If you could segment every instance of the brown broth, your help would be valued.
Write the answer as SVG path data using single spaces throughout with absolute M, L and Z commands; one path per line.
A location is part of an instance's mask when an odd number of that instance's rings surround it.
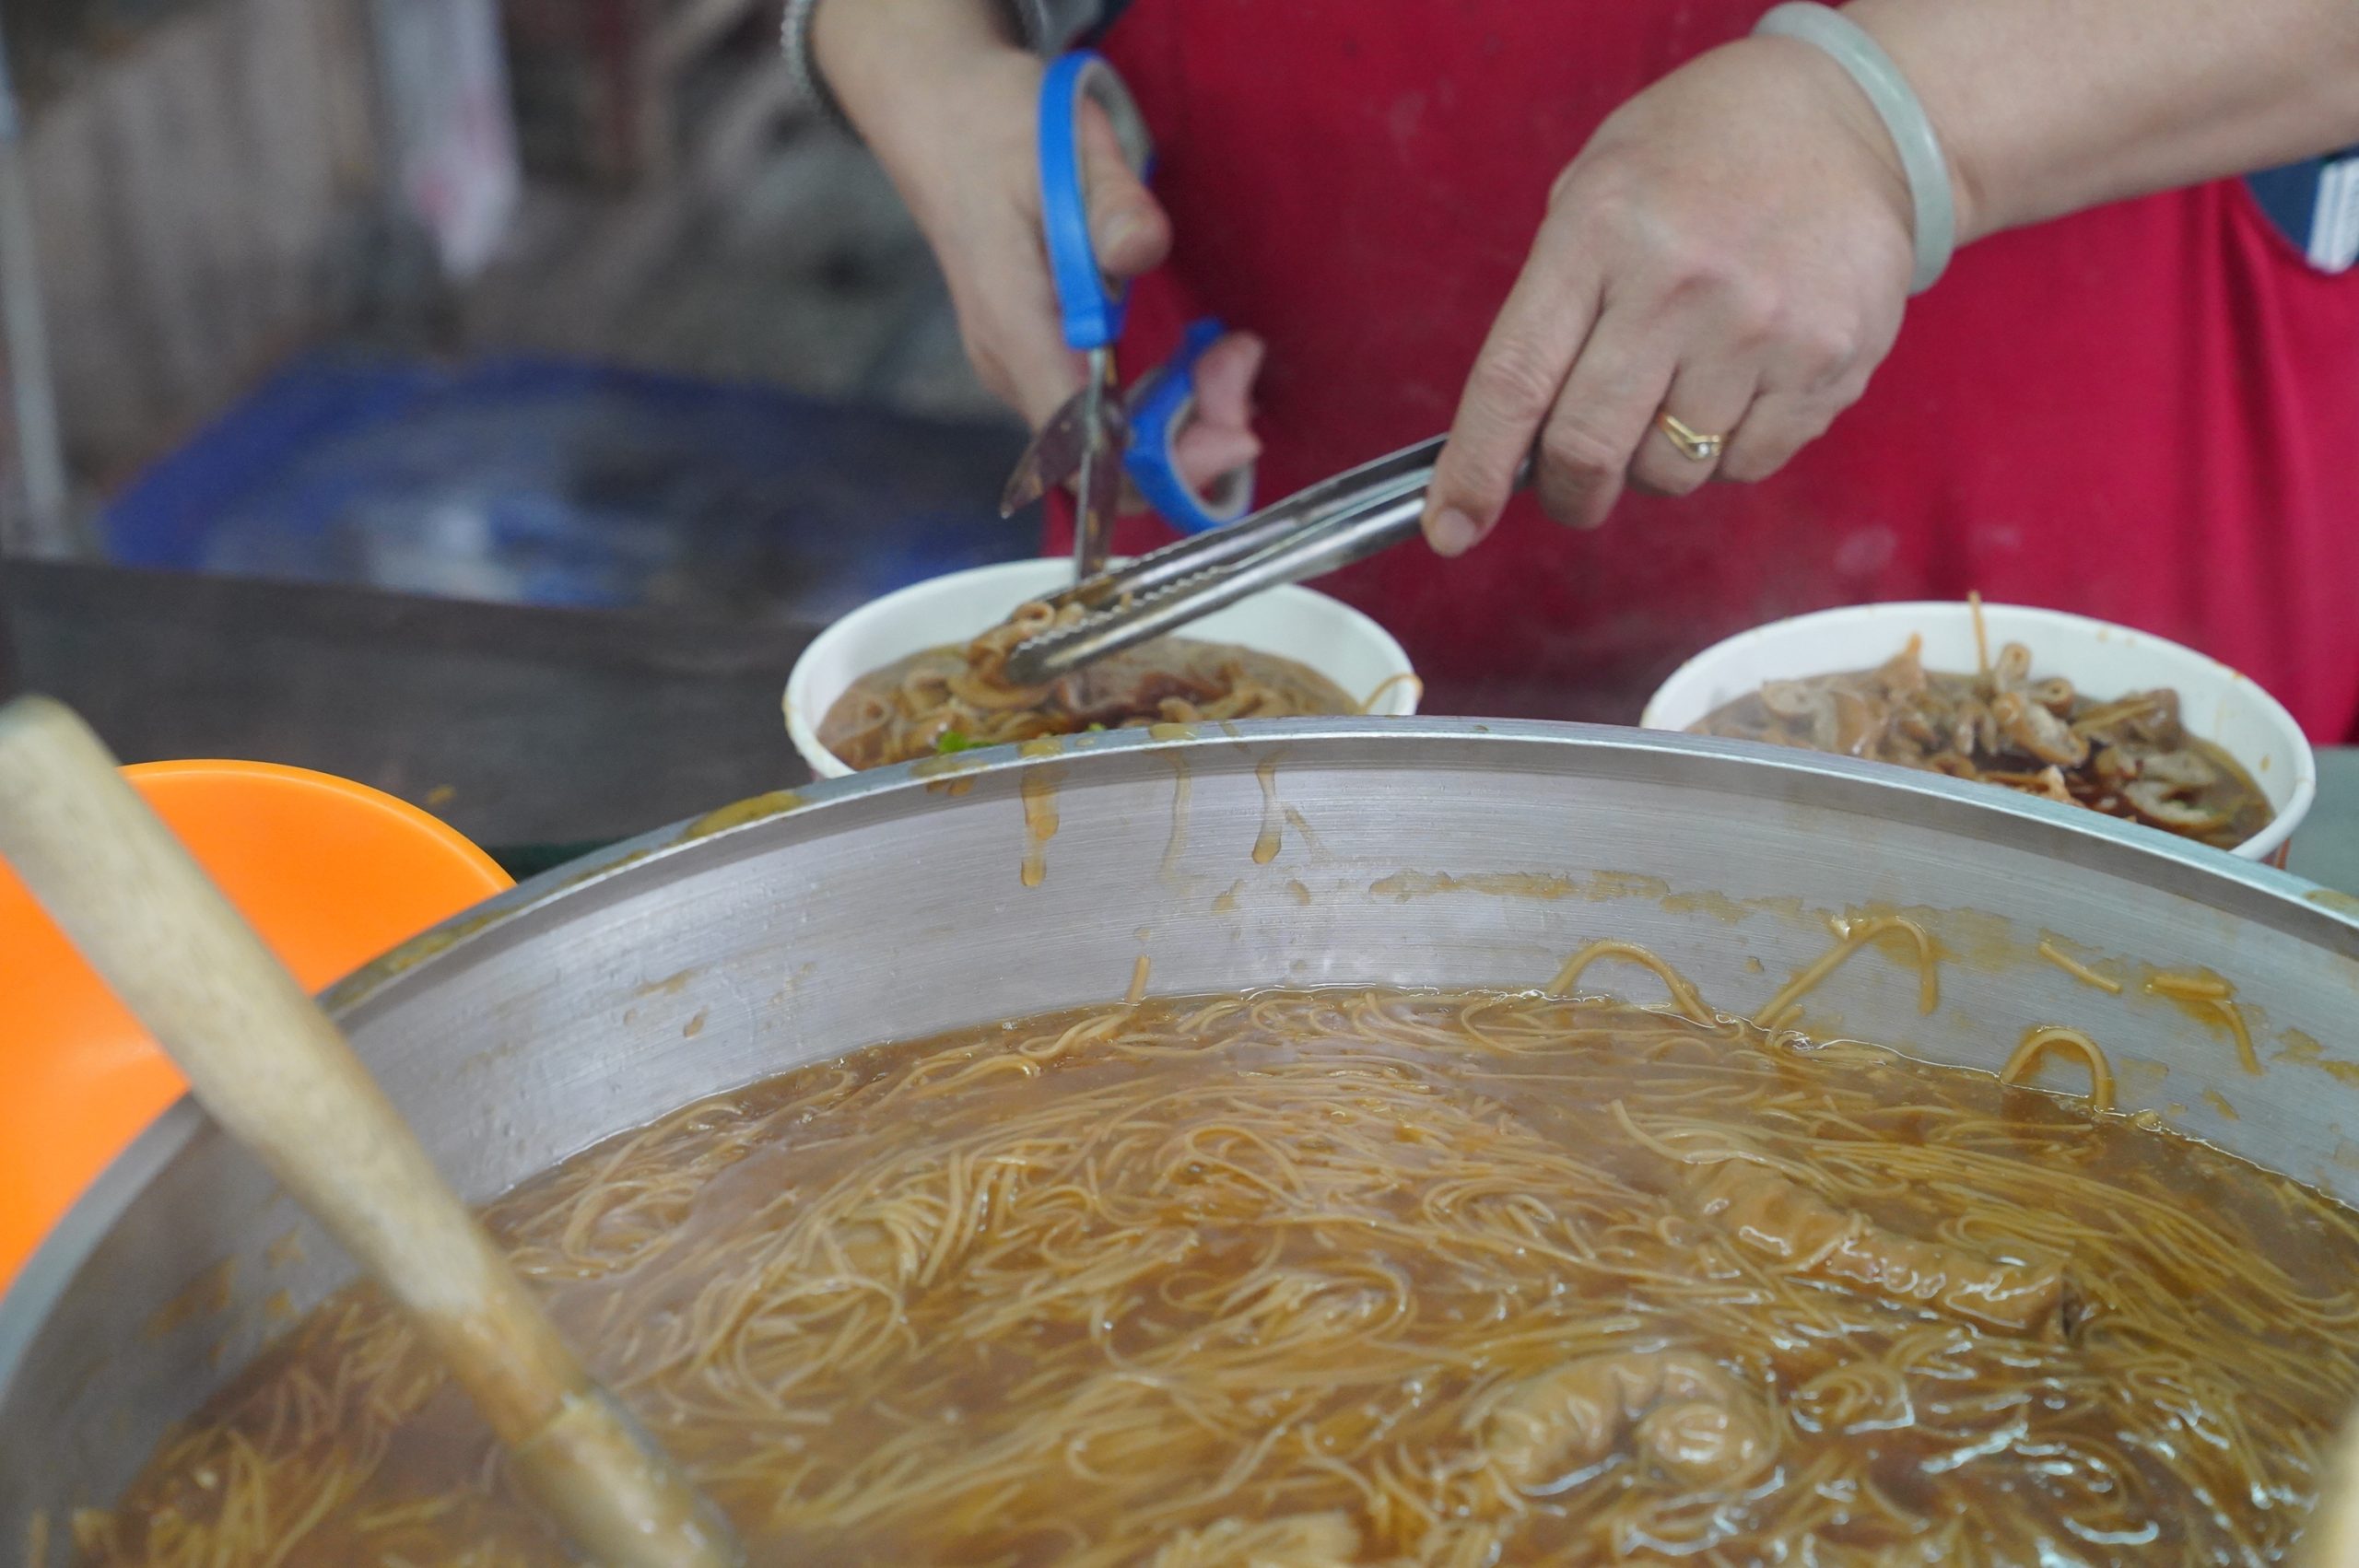
M 2313 1497 L 2322 1449 L 2359 1388 L 2359 1217 L 2313 1191 L 2191 1141 L 1975 1073 L 1593 1000 L 1315 990 L 1104 1008 L 859 1052 L 712 1099 L 574 1158 L 496 1204 L 489 1222 L 598 1370 L 734 1517 L 759 1564 L 1527 1564 L 1614 1561 L 2244 1564 L 2283 1561 Z M 79 1520 L 83 1564 L 550 1564 L 571 1561 L 511 1492 L 480 1423 L 371 1293 L 333 1297 L 165 1448 L 111 1517 Z M 1623 1412 L 1601 1446 L 1502 1486 L 1495 1405 L 1571 1365 L 1643 1366 L 1694 1357 L 1769 1442 L 1769 1466 L 1738 1483 L 1681 1479 L 1647 1422 L 1698 1417 L 1697 1403 Z M 1916 1245 L 2013 1270 L 2061 1269 L 2063 1305 L 2010 1330 L 1774 1257 L 1697 1199 L 1696 1173 L 1724 1169 L 1805 1189 L 1855 1219 L 1854 1245 Z M 222 1543 L 203 1527 L 244 1508 L 308 1529 Z M 1248 1532 L 1274 1525 L 1330 1549 L 1256 1556 Z
M 1303 717 L 1357 713 L 1361 706 L 1322 674 L 1288 658 L 1234 646 L 1180 638 L 1166 638 L 1105 658 L 1046 689 L 1033 701 L 985 713 L 956 698 L 951 683 L 971 675 L 968 649 L 955 646 L 924 650 L 860 677 L 831 705 L 817 731 L 822 744 L 858 772 L 935 754 L 945 732 L 957 743 L 992 744 L 1084 731 L 1205 720 Z

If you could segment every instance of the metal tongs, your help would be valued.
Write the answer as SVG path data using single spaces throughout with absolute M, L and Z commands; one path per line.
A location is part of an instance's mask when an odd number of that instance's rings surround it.
M 1315 578 L 1376 555 L 1416 533 L 1435 463 L 1445 439 L 1437 436 L 1325 480 L 1227 526 L 1177 542 L 1087 579 L 1045 601 L 1053 610 L 1079 604 L 1088 612 L 1074 624 L 1035 635 L 1010 650 L 1005 678 L 1019 685 L 1043 685 L 1267 589 Z

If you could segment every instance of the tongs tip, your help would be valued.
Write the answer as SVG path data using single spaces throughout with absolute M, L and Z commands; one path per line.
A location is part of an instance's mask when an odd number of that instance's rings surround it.
M 1046 600 L 1052 609 L 1082 608 L 1084 615 L 1037 633 L 1009 650 L 1005 673 L 1018 685 L 1041 685 L 1103 657 L 1176 628 L 1257 591 L 1322 574 L 1369 556 L 1414 532 L 1438 437 L 1380 458 L 1296 495 L 1233 524 L 1174 543 L 1113 569 L 1092 574 Z

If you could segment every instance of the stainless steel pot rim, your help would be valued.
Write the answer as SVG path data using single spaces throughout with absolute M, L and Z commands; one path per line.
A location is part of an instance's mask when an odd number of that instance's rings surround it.
M 1679 776 L 1732 794 L 1792 798 L 1881 819 L 1909 818 L 1955 833 L 1962 847 L 2004 839 L 2038 849 L 2058 862 L 2142 880 L 2359 958 L 2359 902 L 2281 871 L 2083 809 L 1933 774 L 1766 745 L 1616 727 L 1523 720 L 1443 719 L 1317 719 L 1195 726 L 1186 737 L 1130 729 L 1074 737 L 1055 746 L 979 750 L 820 782 L 742 802 L 651 832 L 542 874 L 405 942 L 322 993 L 329 1013 L 342 1020 L 430 977 L 595 884 L 671 863 L 689 868 L 728 839 L 792 842 L 883 814 L 925 810 L 948 778 L 1008 782 L 1038 766 L 1062 766 L 1062 790 L 1075 790 L 1113 769 L 1169 766 L 1164 754 L 1183 753 L 1195 771 L 1249 770 L 1274 755 L 1297 763 L 1444 768 L 1474 757 L 1579 778 Z M 87 1258 L 130 1203 L 204 1124 L 204 1112 L 185 1097 L 150 1125 L 76 1201 L 0 1297 L 0 1395 L 5 1395 L 30 1342 Z
M 918 805 L 948 779 L 997 779 L 1049 764 L 1067 768 L 1066 788 L 1086 786 L 1091 770 L 1147 755 L 1185 753 L 1195 769 L 1250 769 L 1274 752 L 1303 761 L 1326 760 L 1356 748 L 1380 748 L 1379 766 L 1470 745 L 1527 751 L 1538 766 L 1553 756 L 1587 756 L 1639 774 L 1702 765 L 1723 770 L 1731 792 L 1772 793 L 1772 788 L 1741 789 L 1743 781 L 1845 791 L 1863 815 L 1945 817 L 1969 839 L 2042 837 L 2102 857 L 2130 856 L 2164 876 L 2182 873 L 2334 921 L 2359 939 L 2359 902 L 2290 874 L 2175 836 L 2074 806 L 1946 776 L 1774 745 L 1617 726 L 1532 720 L 1416 718 L 1350 719 L 1326 718 L 1196 725 L 1185 738 L 1144 729 L 1111 730 L 1051 743 L 981 749 L 824 780 L 744 802 L 639 836 L 536 876 L 402 944 L 321 993 L 330 1013 L 340 1017 L 466 950 L 516 919 L 619 872 L 678 857 L 737 834 L 826 831 L 863 805 Z

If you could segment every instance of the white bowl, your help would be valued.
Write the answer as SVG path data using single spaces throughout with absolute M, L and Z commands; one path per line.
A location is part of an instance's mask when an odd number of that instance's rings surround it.
M 2314 801 L 2317 785 L 2316 757 L 2297 723 L 2283 706 L 2248 677 L 2200 652 L 2146 633 L 2071 614 L 2021 606 L 1984 604 L 1982 613 L 1990 653 L 2012 640 L 2030 648 L 2036 676 L 2061 675 L 2093 698 L 2169 686 L 2179 692 L 2182 719 L 2191 732 L 2222 747 L 2249 772 L 2273 808 L 2271 824 L 2232 851 L 2240 858 L 2265 861 L 2283 848 Z M 1966 672 L 1978 667 L 1972 608 L 1962 602 L 1879 603 L 1830 610 L 1782 620 L 1734 636 L 1697 654 L 1671 676 L 1647 703 L 1640 724 L 1652 729 L 1684 730 L 1727 702 L 1755 691 L 1765 682 L 1872 668 L 1900 651 L 1913 632 L 1923 638 L 1923 661 L 1930 671 Z
M 796 748 L 818 778 L 842 777 L 853 771 L 821 744 L 816 729 L 839 696 L 860 676 L 917 652 L 966 641 L 1003 621 L 1017 604 L 1055 591 L 1073 581 L 1069 560 L 1041 558 L 992 565 L 920 582 L 872 602 L 834 623 L 810 644 L 792 668 L 783 695 L 787 727 Z M 1300 587 L 1284 586 L 1253 596 L 1189 625 L 1180 635 L 1289 658 L 1319 673 L 1356 700 L 1377 697 L 1370 713 L 1401 717 L 1414 713 L 1421 689 L 1406 655 L 1395 639 L 1373 619 L 1332 598 Z

